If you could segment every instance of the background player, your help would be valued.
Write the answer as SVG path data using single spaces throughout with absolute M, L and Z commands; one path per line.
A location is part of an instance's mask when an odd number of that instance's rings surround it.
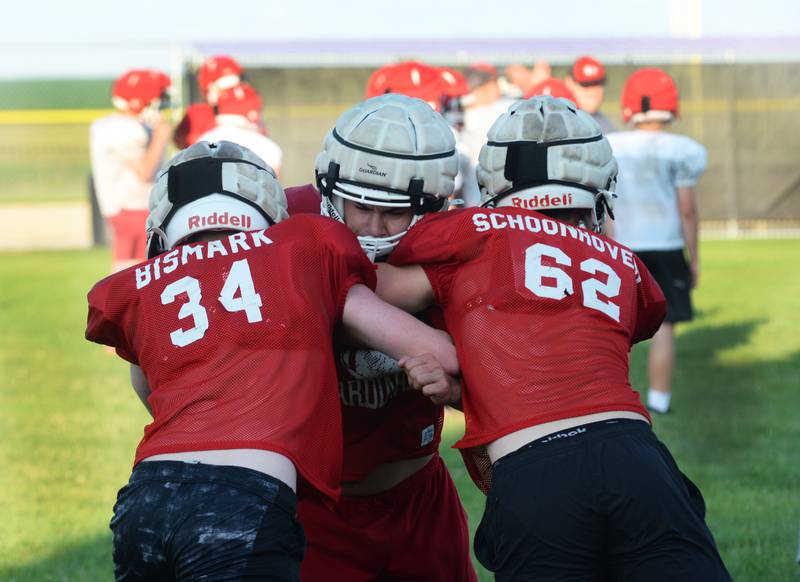
M 112 272 L 116 272 L 144 259 L 146 244 L 145 226 L 148 198 L 155 174 L 162 162 L 164 151 L 172 129 L 161 113 L 161 107 L 168 104 L 167 91 L 170 85 L 170 79 L 160 71 L 146 69 L 126 71 L 115 82 L 112 89 L 112 102 L 116 110 L 114 114 L 96 120 L 90 127 L 90 152 L 94 185 L 101 213 L 108 223 L 113 234 L 112 255 Z
M 115 569 L 118 581 L 204 578 L 297 580 L 305 541 L 295 518 L 296 487 L 334 500 L 338 495 L 341 471 L 341 427 L 331 343 L 332 328 L 340 319 L 351 334 L 394 355 L 434 353 L 456 372 L 455 352 L 444 334 L 379 301 L 366 286 L 374 282 L 373 268 L 346 227 L 321 217 L 304 216 L 279 224 L 286 215 L 286 198 L 272 171 L 251 152 L 232 143 L 209 144 L 201 142 L 177 155 L 162 173 L 151 198 L 149 261 L 102 280 L 89 293 L 88 339 L 111 346 L 131 364 L 132 384 L 154 417 L 139 446 L 130 482 L 119 494 L 112 523 Z M 389 335 L 375 321 L 391 327 Z
M 465 76 L 471 91 L 461 99 L 464 110 L 464 126 L 460 135 L 460 144 L 469 161 L 468 166 L 461 168 L 465 173 L 462 197 L 467 207 L 477 206 L 480 202 L 480 193 L 478 185 L 474 177 L 481 147 L 485 143 L 488 130 L 498 117 L 505 112 L 514 100 L 503 95 L 496 67 L 487 63 L 475 63 L 468 68 Z
M 426 217 L 411 229 L 390 256 L 392 265 L 424 265 L 402 269 L 380 267 L 378 293 L 413 311 L 435 300 L 441 305 L 463 365 L 466 434 L 459 442 L 475 480 L 490 492 L 475 541 L 476 557 L 501 580 L 730 580 L 705 521 L 703 499 L 696 487 L 681 474 L 669 453 L 651 431 L 648 414 L 628 382 L 628 354 L 631 344 L 652 336 L 665 315 L 664 297 L 644 266 L 631 251 L 598 234 L 610 207 L 617 170 L 610 146 L 591 117 L 566 100 L 538 97 L 516 103 L 493 125 L 481 154 L 478 175 L 485 207 Z M 430 367 L 420 370 L 422 378 L 430 375 Z
M 575 61 L 571 69 L 571 73 L 566 76 L 564 81 L 569 89 L 575 96 L 574 100 L 579 107 L 591 115 L 600 126 L 604 134 L 608 134 L 616 130 L 610 119 L 600 110 L 604 99 L 605 85 L 607 81 L 605 69 L 601 62 L 590 56 L 582 56 Z
M 666 297 L 668 307 L 666 319 L 654 337 L 648 357 L 649 387 L 646 406 L 656 413 L 668 413 L 670 406 L 672 381 L 675 362 L 675 324 L 693 319 L 690 291 L 697 285 L 699 277 L 698 231 L 699 219 L 695 198 L 695 186 L 706 167 L 707 155 L 704 147 L 688 137 L 665 132 L 664 128 L 678 115 L 679 95 L 677 87 L 671 77 L 661 69 L 647 68 L 634 72 L 623 85 L 622 100 L 624 122 L 633 124 L 634 130 L 609 135 L 609 139 L 620 167 L 618 219 L 614 224 L 614 237 L 634 250 L 657 280 Z
M 190 104 L 175 130 L 173 138 L 174 143 L 179 149 L 183 149 L 197 142 L 202 134 L 214 128 L 216 124 L 216 107 L 219 95 L 223 90 L 230 89 L 242 82 L 243 68 L 235 59 L 227 55 L 218 55 L 207 58 L 198 70 L 197 79 L 197 85 L 203 98 L 203 102 Z
M 405 61 L 382 66 L 369 77 L 365 93 L 366 99 L 386 94 L 399 94 L 423 100 L 432 108 L 443 116 L 450 125 L 456 139 L 456 146 L 459 165 L 459 171 L 455 179 L 455 186 L 451 199 L 454 205 L 464 205 L 463 195 L 465 191 L 477 191 L 477 184 L 464 188 L 464 180 L 475 182 L 474 168 L 467 150 L 460 139 L 464 124 L 464 111 L 461 100 L 471 91 L 463 74 L 453 68 L 437 67 L 416 61 Z
M 397 361 L 377 351 L 356 351 L 341 342 L 337 345 L 344 434 L 343 496 L 332 512 L 316 499 L 300 500 L 299 514 L 308 538 L 308 550 L 302 568 L 304 582 L 339 580 L 350 582 L 385 580 L 476 581 L 476 576 L 470 560 L 467 520 L 450 475 L 438 453 L 444 409 L 411 387 Z M 446 209 L 446 199 L 451 194 L 458 165 L 452 131 L 443 118 L 420 100 L 393 94 L 369 99 L 343 114 L 326 138 L 316 161 L 317 182 L 323 194 L 322 212 L 347 225 L 357 235 L 365 254 L 378 261 L 385 260 L 402 236 L 425 214 Z M 311 186 L 292 191 L 292 197 L 308 192 Z M 458 393 L 447 394 L 450 404 L 458 400 Z M 381 322 L 388 334 L 395 331 Z M 424 359 L 412 362 L 423 365 Z
M 282 162 L 283 152 L 279 145 L 264 134 L 264 125 L 262 113 L 263 107 L 263 101 L 255 89 L 247 83 L 239 83 L 233 87 L 221 90 L 217 98 L 216 111 L 216 126 L 199 136 L 198 140 L 211 142 L 228 141 L 247 147 L 274 169 L 276 176 L 280 176 L 280 169 Z

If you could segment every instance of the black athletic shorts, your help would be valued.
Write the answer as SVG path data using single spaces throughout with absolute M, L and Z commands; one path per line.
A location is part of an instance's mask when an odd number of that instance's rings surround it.
M 305 540 L 302 528 L 296 518 L 296 495 L 286 484 L 265 474 L 245 468 L 170 461 L 140 462 L 134 469 L 128 484 L 120 490 L 110 526 L 113 533 L 113 553 L 116 581 L 136 581 L 235 580 L 299 581 L 299 567 L 305 550 Z
M 711 582 L 731 580 L 705 521 L 705 503 L 697 487 L 680 472 L 669 452 L 644 421 L 616 420 L 588 424 L 544 437 L 498 460 L 493 467 L 493 479 L 483 516 L 474 540 L 475 557 L 489 570 L 495 572 L 497 581 L 572 581 Z
M 641 259 L 663 291 L 667 304 L 666 322 L 673 323 L 693 320 L 693 311 L 690 294 L 691 288 L 691 273 L 682 249 L 668 251 L 637 251 L 636 255 Z

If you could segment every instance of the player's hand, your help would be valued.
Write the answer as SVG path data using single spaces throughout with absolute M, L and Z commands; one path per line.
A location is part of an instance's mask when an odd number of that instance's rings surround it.
M 405 370 L 410 384 L 415 389 L 421 391 L 423 395 L 428 397 L 436 404 L 453 404 L 459 401 L 461 396 L 460 383 L 446 373 L 436 358 L 431 354 L 426 353 L 413 357 L 404 357 L 398 362 L 399 366 Z
M 698 287 L 700 273 L 699 272 L 699 265 L 697 261 L 692 260 L 689 265 L 690 271 L 690 289 L 694 289 Z

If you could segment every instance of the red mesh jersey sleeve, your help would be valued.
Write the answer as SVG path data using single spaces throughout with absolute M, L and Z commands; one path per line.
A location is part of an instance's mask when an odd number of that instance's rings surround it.
M 452 282 L 459 260 L 465 253 L 464 243 L 472 239 L 455 236 L 465 221 L 466 214 L 460 210 L 427 215 L 410 229 L 390 255 L 389 263 L 398 266 L 418 264 L 422 266 L 431 285 L 437 303 L 442 306 L 446 306 Z
M 288 213 L 291 217 L 297 214 L 320 214 L 321 196 L 314 186 L 310 184 L 301 186 L 286 188 L 285 191 L 288 207 Z
M 302 215 L 292 220 L 305 220 L 310 222 L 315 243 L 322 246 L 325 250 L 325 259 L 328 264 L 329 281 L 337 303 L 337 319 L 341 320 L 347 295 L 352 285 L 363 284 L 374 291 L 377 281 L 375 267 L 369 260 L 360 246 L 356 237 L 346 226 L 332 219 L 320 216 Z
M 106 278 L 96 284 L 87 295 L 88 307 L 87 327 L 85 333 L 85 338 L 93 342 L 114 347 L 118 355 L 129 362 L 135 364 L 139 363 L 134 351 L 128 343 L 122 328 L 127 302 L 109 301 L 110 297 L 125 293 L 123 281 L 119 273 Z M 132 289 L 126 291 L 132 293 Z
M 667 311 L 666 301 L 662 291 L 644 264 L 639 258 L 635 256 L 635 263 L 638 270 L 640 280 L 637 285 L 637 314 L 636 323 L 632 337 L 631 343 L 636 343 L 651 338 L 661 326 Z

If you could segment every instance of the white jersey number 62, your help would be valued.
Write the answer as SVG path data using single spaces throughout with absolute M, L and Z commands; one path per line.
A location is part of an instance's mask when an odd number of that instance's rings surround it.
M 538 242 L 525 250 L 525 287 L 540 297 L 560 300 L 573 294 L 573 281 L 567 272 L 556 266 L 543 265 L 542 258 L 547 257 L 553 260 L 556 264 L 568 267 L 572 265 L 571 257 L 558 248 Z M 600 311 L 619 323 L 620 307 L 610 300 L 619 295 L 621 279 L 609 265 L 592 258 L 580 262 L 580 269 L 589 274 L 601 273 L 606 275 L 606 283 L 594 278 L 590 278 L 582 282 L 583 306 Z M 546 278 L 555 280 L 555 284 L 544 285 L 542 281 Z M 601 299 L 600 294 L 609 300 Z

